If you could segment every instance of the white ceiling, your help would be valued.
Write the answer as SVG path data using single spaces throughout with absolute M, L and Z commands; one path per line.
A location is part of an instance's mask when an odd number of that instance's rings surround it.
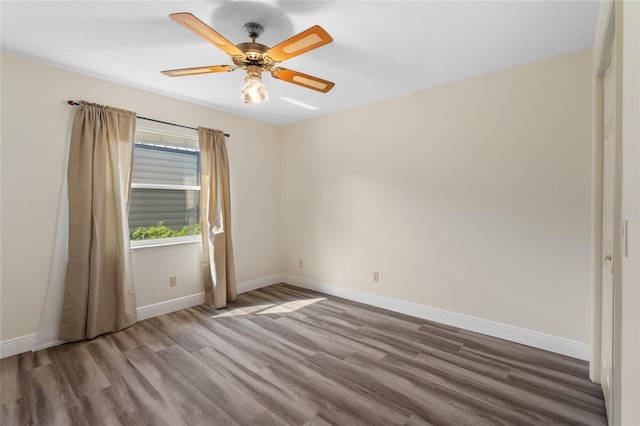
M 591 47 L 598 8 L 598 1 L 284 1 L 258 2 L 222 1 L 3 1 L 1 5 L 1 46 L 3 52 L 32 59 L 275 124 L 287 124 L 518 65 Z M 160 70 L 232 63 L 228 55 L 167 17 L 174 12 L 190 12 L 234 43 L 250 41 L 242 26 L 254 20 L 266 28 L 258 42 L 272 46 L 318 23 L 333 37 L 334 42 L 282 63 L 287 68 L 336 82 L 335 88 L 326 95 L 274 79 L 265 72 L 263 81 L 269 90 L 269 100 L 262 104 L 244 104 L 239 97 L 245 74 L 241 70 L 227 73 L 170 78 L 160 74 Z

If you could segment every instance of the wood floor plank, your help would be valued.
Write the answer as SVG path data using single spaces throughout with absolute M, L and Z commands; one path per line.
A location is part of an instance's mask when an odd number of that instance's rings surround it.
M 140 406 L 134 413 L 135 425 L 146 426 L 191 426 L 184 422 L 178 413 L 175 406 L 171 401 L 164 400 L 161 400 Z
M 466 331 L 460 331 L 459 335 L 463 344 L 467 348 L 480 350 L 485 353 L 497 355 L 511 359 L 516 361 L 525 360 L 548 369 L 559 371 L 579 377 L 583 377 L 588 376 L 589 372 L 588 365 L 586 362 L 541 350 L 536 348 L 532 348 L 488 336 L 483 336 L 476 333 L 472 334 Z
M 128 412 L 130 413 L 136 411 L 137 407 L 152 404 L 154 401 L 162 399 L 162 396 L 131 362 L 126 357 L 119 349 L 113 340 L 105 339 L 99 339 L 92 344 L 85 347 L 111 385 L 108 387 L 116 391 L 116 405 L 120 411 Z
M 385 356 L 386 352 L 379 350 L 343 336 L 328 331 L 321 326 L 323 322 L 322 318 L 309 315 L 301 315 L 297 317 L 293 315 L 288 317 L 297 319 L 298 327 L 303 326 L 305 331 L 307 331 L 321 335 L 325 339 L 330 340 L 336 344 L 345 348 L 350 354 L 356 352 L 362 352 L 374 357 L 381 358 Z
M 106 334 L 95 339 L 13 356 L 0 361 L 0 422 L 3 426 L 44 425 L 151 425 L 155 426 L 228 425 L 262 426 L 393 425 L 415 426 L 436 425 L 606 425 L 606 413 L 601 388 L 589 380 L 586 362 L 453 327 L 284 284 L 278 284 L 239 295 L 237 301 L 220 310 L 203 304 L 142 321 L 117 333 Z
M 30 370 L 26 372 L 29 382 L 32 397 L 35 416 L 38 424 L 43 425 L 89 425 L 82 413 L 76 396 L 64 372 L 57 363 L 51 363 Z
M 218 326 L 212 331 L 228 342 L 232 341 L 240 347 L 234 349 L 235 355 L 240 351 L 246 351 L 255 354 L 258 358 L 268 364 L 283 362 L 295 362 L 305 359 L 306 355 L 294 349 L 294 347 L 285 345 L 268 333 L 262 327 L 246 318 L 239 317 L 229 321 L 219 321 Z
M 273 304 L 277 304 L 282 303 L 282 300 L 277 296 L 272 293 L 269 289 L 270 288 L 260 288 L 262 289 L 255 290 L 251 292 L 251 294 L 259 298 L 273 303 Z
M 320 351 L 328 353 L 340 358 L 346 357 L 353 353 L 354 349 L 342 343 L 336 339 L 332 339 L 328 334 L 314 327 L 301 327 L 301 322 L 288 316 L 284 316 L 271 322 L 276 325 L 271 330 L 276 331 L 280 334 L 288 335 L 294 340 L 317 352 Z M 273 325 L 269 323 L 269 328 Z
M 34 352 L 27 352 L 20 355 L 21 367 L 27 370 L 51 363 L 49 356 L 49 350 L 47 349 Z
M 429 382 L 430 386 L 409 375 L 397 374 L 391 365 L 387 365 L 382 361 L 368 362 L 367 357 L 359 353 L 343 361 L 333 359 L 321 353 L 309 360 L 322 368 L 353 380 L 386 400 L 394 401 L 398 405 L 405 408 L 411 414 L 416 414 L 421 417 L 437 424 L 497 424 L 510 421 L 515 424 L 516 420 L 526 425 L 526 420 L 506 411 L 493 408 L 471 400 L 453 392 L 447 387 L 441 387 L 437 381 Z
M 603 398 L 602 391 L 600 386 L 591 382 L 587 376 L 580 377 L 569 373 L 543 367 L 531 362 L 527 362 L 523 360 L 514 360 L 509 357 L 504 357 L 498 354 L 485 352 L 481 350 L 468 348 L 465 346 L 460 350 L 460 354 L 481 362 L 494 363 L 497 365 L 507 366 L 511 369 L 516 369 L 530 373 L 530 374 L 546 378 L 571 387 L 579 388 L 583 392 L 589 393 L 599 398 Z
M 272 412 L 268 410 L 266 410 L 259 415 L 250 422 L 245 424 L 245 426 L 280 426 L 284 424 L 282 419 Z
M 132 331 L 132 336 L 136 342 L 136 346 L 140 346 L 145 345 L 155 352 L 156 351 L 175 345 L 176 343 L 165 335 L 157 332 L 157 331 L 147 320 L 136 323 L 128 329 Z
M 258 350 L 255 351 L 250 349 L 245 339 L 240 336 L 236 336 L 233 338 L 229 338 L 229 331 L 223 326 L 222 321 L 208 323 L 203 326 L 210 332 L 209 343 L 209 347 L 215 348 L 218 351 L 227 355 L 253 371 L 258 371 L 269 364 L 270 359 L 265 359 L 262 355 L 263 353 Z
M 397 331 L 366 325 L 358 329 L 363 332 L 365 331 L 373 335 L 378 336 L 382 339 L 390 339 L 396 342 L 397 345 L 421 352 L 426 347 L 431 347 L 452 352 L 456 352 L 465 345 L 454 340 L 438 336 L 430 335 L 411 330 Z
M 4 404 L 12 402 L 15 400 L 24 396 L 26 376 L 20 374 L 21 370 L 18 364 L 20 359 L 18 356 L 13 356 L 0 361 L 0 382 L 1 386 L 0 391 L 0 403 Z
M 363 324 L 359 322 L 355 322 L 351 320 L 342 318 L 343 313 L 338 313 L 336 318 L 336 313 L 319 311 L 314 309 L 310 309 L 303 315 L 299 317 L 301 321 L 322 328 L 324 326 L 331 325 L 340 328 L 346 328 L 354 330 L 358 330 Z
M 195 324 L 178 325 L 167 316 L 159 316 L 148 320 L 149 324 L 170 339 L 184 348 L 189 352 L 193 352 L 209 346 L 210 333 Z
M 317 414 L 316 410 L 312 407 L 311 402 L 307 401 L 266 379 L 261 375 L 256 373 L 245 367 L 226 355 L 211 348 L 206 348 L 193 355 L 199 358 L 211 369 L 237 386 L 247 394 L 267 407 L 285 422 L 290 425 L 301 425 Z
M 352 308 L 343 314 L 343 318 L 351 318 L 369 326 L 380 328 L 396 332 L 402 332 L 410 330 L 417 330 L 422 326 L 412 321 L 406 321 L 406 320 L 384 315 L 384 314 L 372 311 L 368 311 L 362 308 L 358 308 L 356 309 Z
M 87 349 L 88 346 L 97 344 L 103 338 L 101 337 L 90 343 L 83 342 L 82 344 L 68 345 L 63 345 L 57 348 L 50 356 L 55 364 L 59 366 L 74 392 L 77 399 L 91 393 L 98 392 L 110 385 L 109 381 L 104 375 Z
M 180 416 L 183 422 L 189 425 L 211 425 L 211 419 L 215 419 L 222 425 L 239 425 L 219 407 L 213 403 L 160 357 L 156 353 L 145 347 L 139 347 L 128 351 L 124 354 L 166 400 L 170 402 Z
M 419 327 L 418 331 L 425 333 L 439 336 L 451 339 L 459 334 L 460 330 L 455 328 L 450 329 L 441 327 L 434 324 L 430 322 L 424 321 L 426 322 Z
M 257 316 L 251 319 L 265 329 L 284 338 L 298 347 L 303 348 L 308 356 L 312 356 L 320 350 L 324 350 L 319 341 L 311 338 L 305 334 L 302 330 L 293 329 L 285 323 L 280 323 L 277 319 L 273 319 L 265 316 Z M 335 347 L 335 345 L 331 345 L 327 350 L 340 351 L 344 353 L 344 350 Z
M 418 416 L 414 414 L 410 417 L 410 418 L 405 425 L 406 426 L 434 426 L 434 424 L 426 421 Z
M 262 372 L 270 380 L 288 389 L 313 404 L 317 411 L 334 424 L 345 425 L 365 425 L 369 426 L 384 425 L 403 425 L 411 414 L 405 413 L 397 407 L 388 405 L 383 406 L 375 399 L 358 389 L 351 386 L 347 386 L 334 378 L 322 374 L 305 364 L 293 366 L 272 365 Z
M 316 415 L 302 426 L 332 426 L 332 424 L 321 416 L 322 415 Z
M 314 324 L 336 335 L 340 336 L 369 347 L 386 353 L 391 352 L 398 353 L 405 356 L 415 357 L 420 353 L 417 350 L 403 346 L 397 346 L 395 342 L 387 337 L 380 339 L 379 336 L 374 335 L 372 336 L 370 332 L 363 331 L 360 327 L 356 329 L 334 323 L 318 321 Z
M 468 395 L 469 399 L 481 400 L 496 406 L 502 406 L 523 414 L 527 413 L 537 419 L 546 421 L 550 419 L 552 423 L 569 423 L 573 420 L 585 424 L 600 424 L 601 418 L 561 402 L 529 392 L 521 388 L 496 380 L 486 377 L 465 369 L 458 369 L 455 375 L 443 368 L 436 366 L 426 365 L 419 361 L 399 357 L 394 354 L 389 354 L 383 360 L 414 376 L 426 378 L 430 382 L 441 380 L 446 381 L 446 386 L 453 386 L 457 392 Z
M 543 378 L 527 373 L 519 371 L 510 371 L 508 378 L 508 382 L 528 391 L 549 398 L 555 399 L 562 402 L 593 413 L 602 417 L 606 417 L 606 410 L 601 404 L 600 398 L 573 388 L 564 386 L 552 380 Z
M 464 412 L 480 419 L 496 424 L 536 425 L 541 424 L 558 424 L 557 420 L 552 419 L 545 415 L 513 402 L 508 393 L 489 392 L 482 385 L 453 377 L 448 374 L 422 367 L 419 361 L 407 359 L 401 359 L 392 353 L 376 366 L 382 370 L 387 370 L 396 375 L 412 382 L 428 393 L 435 392 L 436 397 L 443 398 L 446 402 L 443 408 L 449 405 L 460 407 Z M 430 422 L 449 424 L 447 420 L 443 420 L 415 412 L 423 420 Z M 348 360 L 363 366 L 369 366 L 369 361 L 357 357 Z M 439 412 L 439 415 L 447 415 L 447 412 Z M 465 422 L 472 421 L 466 418 Z
M 131 412 L 119 409 L 117 399 L 119 392 L 112 387 L 108 387 L 95 394 L 89 395 L 78 398 L 82 413 L 88 424 L 92 426 L 107 426 L 125 424 L 134 424 L 135 420 Z
M 170 365 L 194 387 L 224 411 L 239 424 L 247 424 L 267 410 L 263 405 L 253 399 L 248 395 L 217 375 L 198 359 L 181 347 L 176 345 L 156 353 Z
M 480 362 L 476 360 L 461 356 L 459 352 L 454 353 L 436 348 L 422 348 L 416 359 L 426 364 L 436 362 L 441 364 L 450 365 L 455 370 L 455 368 L 462 368 L 473 371 L 479 374 L 499 380 L 508 380 L 511 369 L 505 366 L 499 365 L 494 365 Z
M 46 357 L 46 351 L 41 351 L 45 355 L 39 356 L 34 356 L 32 352 L 6 358 L 0 361 L 0 424 L 35 424 L 36 420 L 34 416 L 35 410 L 33 397 L 31 387 L 26 372 L 34 368 L 41 361 L 47 360 L 42 365 L 50 364 L 50 360 Z
M 167 318 L 172 321 L 179 326 L 188 325 L 195 321 L 195 316 L 191 314 L 191 312 L 187 309 L 184 309 L 177 311 L 166 314 Z
M 119 350 L 123 352 L 138 347 L 139 343 L 139 339 L 138 339 L 130 328 L 127 328 L 116 333 L 112 333 L 100 336 L 96 340 L 106 339 L 111 341 Z
M 7 425 L 32 425 L 36 424 L 35 413 L 35 409 L 31 400 L 25 396 L 9 402 L 0 404 L 0 424 Z
M 227 321 L 222 321 L 223 325 L 229 322 L 237 324 L 239 327 L 251 329 L 252 332 L 264 338 L 263 340 L 271 340 L 275 345 L 279 346 L 289 355 L 297 358 L 300 357 L 305 358 L 314 354 L 316 351 L 305 348 L 286 337 L 261 326 L 258 321 L 253 321 L 253 317 L 243 317 L 239 320 Z M 202 324 L 206 327 L 214 327 L 211 323 L 207 322 Z M 268 320 L 274 319 L 266 317 L 265 319 Z M 262 317 L 265 315 L 260 315 L 258 316 Z
M 399 319 L 403 321 L 420 325 L 427 324 L 447 330 L 459 331 L 459 329 L 455 327 L 422 319 L 404 314 L 365 304 L 333 296 L 323 295 L 327 301 L 322 303 L 330 306 L 334 306 L 345 310 L 351 312 L 355 310 L 360 310 L 365 312 L 378 313 L 391 318 Z M 313 291 L 295 287 L 287 284 L 279 284 L 282 286 L 292 288 L 296 288 L 297 290 L 312 294 L 320 294 Z

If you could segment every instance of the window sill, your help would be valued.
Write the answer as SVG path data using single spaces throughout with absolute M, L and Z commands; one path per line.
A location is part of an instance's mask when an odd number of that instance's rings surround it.
M 142 240 L 134 240 L 130 241 L 131 250 L 158 247 L 180 245 L 184 244 L 199 243 L 202 241 L 201 236 L 189 236 L 185 237 L 181 237 L 165 238 Z

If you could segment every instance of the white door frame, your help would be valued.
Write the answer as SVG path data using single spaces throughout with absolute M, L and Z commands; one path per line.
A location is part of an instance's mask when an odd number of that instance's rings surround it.
M 603 250 L 602 246 L 603 204 L 602 192 L 603 186 L 603 79 L 615 42 L 616 56 L 616 86 L 615 90 L 616 104 L 615 160 L 616 168 L 613 219 L 614 236 L 613 245 L 613 277 L 614 281 L 613 308 L 613 369 L 610 419 L 613 425 L 619 423 L 621 410 L 620 399 L 620 356 L 621 292 L 620 286 L 621 268 L 620 235 L 615 230 L 620 229 L 620 217 L 614 213 L 621 210 L 621 184 L 622 88 L 622 10 L 623 2 L 610 0 L 601 1 L 593 47 L 593 67 L 594 73 L 592 91 L 593 110 L 592 171 L 593 175 L 592 188 L 592 233 L 591 250 L 592 276 L 591 289 L 592 297 L 591 320 L 590 377 L 596 384 L 601 382 L 601 364 L 602 298 L 602 274 Z

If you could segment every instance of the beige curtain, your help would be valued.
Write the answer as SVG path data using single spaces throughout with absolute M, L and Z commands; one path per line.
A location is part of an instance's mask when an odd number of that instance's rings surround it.
M 72 128 L 67 176 L 69 205 L 69 253 L 65 283 L 65 291 L 59 333 L 60 340 L 79 340 L 92 338 L 101 334 L 126 328 L 137 322 L 136 307 L 131 262 L 128 221 L 133 144 L 136 115 L 132 112 L 82 102 L 76 110 Z
M 205 303 L 212 305 L 216 308 L 226 307 L 227 301 L 234 301 L 237 296 L 231 230 L 231 218 L 229 172 L 228 160 L 225 137 L 222 131 L 199 127 L 201 190 L 201 210 Z

